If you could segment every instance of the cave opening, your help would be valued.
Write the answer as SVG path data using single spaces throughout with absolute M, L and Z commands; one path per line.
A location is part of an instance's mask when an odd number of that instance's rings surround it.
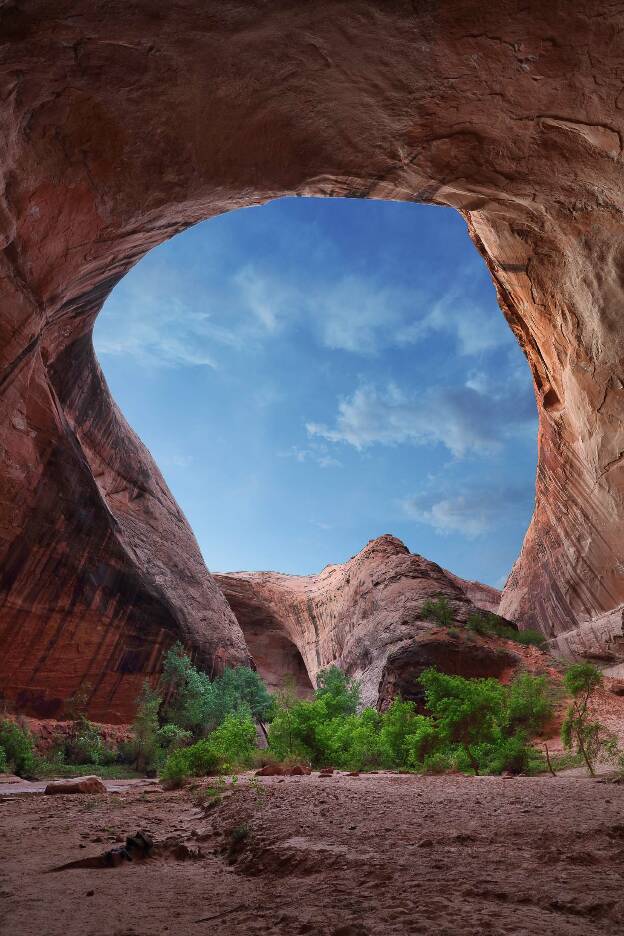
M 411 548 L 462 576 L 501 588 L 518 552 L 533 509 L 536 454 L 536 411 L 531 376 L 524 357 L 499 308 L 488 271 L 470 241 L 460 214 L 448 208 L 366 200 L 285 198 L 261 207 L 230 212 L 190 229 L 148 253 L 113 291 L 95 325 L 95 348 L 116 401 L 152 454 L 191 524 L 210 570 L 265 569 L 305 575 L 353 555 L 372 537 L 391 531 Z
M 469 580 L 478 580 L 500 589 L 518 552 L 533 509 L 536 450 L 536 418 L 533 386 L 527 364 L 499 308 L 488 272 L 468 237 L 462 217 L 451 208 L 350 199 L 284 198 L 258 208 L 227 213 L 191 228 L 148 253 L 114 289 L 95 325 L 94 345 L 114 397 L 155 458 L 197 537 L 206 563 L 226 595 L 261 675 L 274 690 L 288 674 L 303 697 L 311 693 L 318 665 L 292 633 L 245 594 L 243 602 L 220 573 L 242 568 L 308 576 L 354 555 L 372 538 L 390 531 L 414 551 Z

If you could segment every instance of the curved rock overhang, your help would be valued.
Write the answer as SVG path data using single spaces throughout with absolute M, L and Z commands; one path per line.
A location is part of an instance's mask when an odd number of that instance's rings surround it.
M 2 141 L 0 201 L 0 589 L 0 681 L 7 699 L 30 693 L 30 704 L 54 705 L 87 680 L 93 683 L 92 711 L 125 713 L 142 679 L 157 667 L 162 648 L 181 635 L 208 666 L 248 659 L 243 634 L 201 559 L 194 537 L 148 453 L 115 407 L 93 353 L 90 335 L 95 317 L 114 284 L 148 249 L 204 218 L 287 194 L 395 199 L 453 206 L 464 214 L 470 236 L 490 269 L 502 310 L 531 364 L 539 413 L 539 458 L 534 516 L 501 603 L 502 614 L 540 627 L 549 635 L 563 633 L 623 602 L 624 393 L 622 307 L 624 280 L 622 121 L 623 117 L 624 14 L 609 0 L 573 0 L 563 6 L 534 0 L 419 2 L 356 0 L 200 2 L 196 0 L 25 0 L 0 6 L 0 114 Z

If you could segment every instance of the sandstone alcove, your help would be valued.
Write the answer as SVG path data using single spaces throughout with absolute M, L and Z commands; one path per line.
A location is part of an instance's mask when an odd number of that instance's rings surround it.
M 549 635 L 570 632 L 622 603 L 623 435 L 622 421 L 622 91 L 618 11 L 608 1 L 565 11 L 537 0 L 522 4 L 340 2 L 240 4 L 217 10 L 190 1 L 81 4 L 33 0 L 26 13 L 18 2 L 2 6 L 2 126 L 5 145 L 0 215 L 2 270 L 0 476 L 1 646 L 0 678 L 6 697 L 26 705 L 44 694 L 52 706 L 84 679 L 93 684 L 92 713 L 127 712 L 142 677 L 157 670 L 163 647 L 180 635 L 209 668 L 248 659 L 244 636 L 204 564 L 191 532 L 149 454 L 127 425 L 105 388 L 91 345 L 92 322 L 113 285 L 151 247 L 203 218 L 286 194 L 336 195 L 426 202 L 457 207 L 492 274 L 504 314 L 532 366 L 540 417 L 536 511 L 500 608 L 508 617 L 539 626 Z

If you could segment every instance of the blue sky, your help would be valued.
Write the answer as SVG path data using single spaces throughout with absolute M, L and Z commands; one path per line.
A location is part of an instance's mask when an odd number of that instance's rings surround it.
M 269 569 L 297 573 L 317 572 L 327 563 L 345 561 L 373 537 L 390 531 L 416 551 L 463 576 L 501 586 L 518 552 L 532 512 L 536 454 L 536 410 L 528 366 L 498 308 L 486 268 L 469 239 L 462 218 L 451 209 L 374 201 L 290 198 L 212 218 L 151 251 L 115 288 L 96 323 L 95 346 L 110 387 L 127 418 L 151 450 L 195 532 L 208 565 L 213 570 Z

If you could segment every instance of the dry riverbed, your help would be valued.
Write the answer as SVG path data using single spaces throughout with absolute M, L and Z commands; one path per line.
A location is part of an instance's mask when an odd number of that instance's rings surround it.
M 43 796 L 40 792 L 1 796 L 0 931 L 15 936 L 154 936 L 158 934 L 317 934 L 321 936 L 365 936 L 369 934 L 574 934 L 578 936 L 624 933 L 624 785 L 573 778 L 423 777 L 383 774 L 353 777 L 337 773 L 330 777 L 244 778 L 213 808 L 201 789 L 164 792 L 157 784 L 125 783 L 104 795 Z M 98 857 L 140 829 L 156 841 L 155 857 L 111 867 L 53 870 L 64 863 Z

